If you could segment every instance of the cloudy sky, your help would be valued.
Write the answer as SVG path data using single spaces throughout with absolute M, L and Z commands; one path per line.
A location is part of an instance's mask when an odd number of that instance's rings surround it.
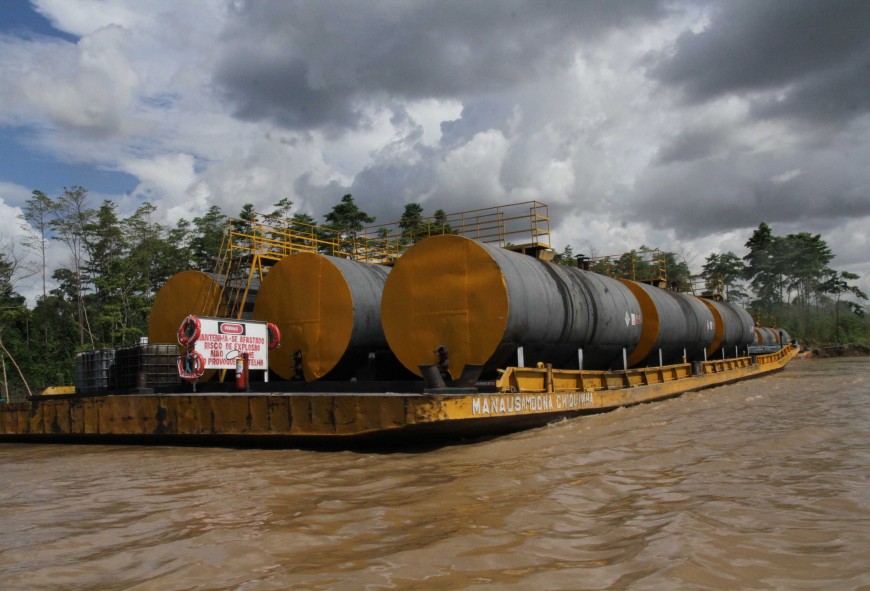
M 555 248 L 571 244 L 576 252 L 619 253 L 645 244 L 683 253 L 696 269 L 710 252 L 734 251 L 741 255 L 750 232 L 765 220 L 778 235 L 803 231 L 822 234 L 837 255 L 833 266 L 862 274 L 861 287 L 870 290 L 870 1 L 606 1 L 416 0 L 285 2 L 229 0 L 3 0 L 0 10 L 0 243 L 21 235 L 14 217 L 34 188 L 55 196 L 66 184 L 88 187 L 94 207 L 108 197 L 126 214 L 144 200 L 155 203 L 165 224 L 199 215 L 214 203 L 233 216 L 246 201 L 265 211 L 283 196 L 319 219 L 348 191 L 379 223 L 397 220 L 405 203 L 420 202 L 429 215 L 437 208 L 454 211 L 535 199 L 549 204 Z

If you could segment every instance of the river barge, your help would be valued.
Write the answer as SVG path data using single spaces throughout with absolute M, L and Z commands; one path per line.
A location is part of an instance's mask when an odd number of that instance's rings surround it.
M 177 394 L 69 395 L 38 396 L 26 402 L 0 405 L 0 440 L 11 441 L 236 444 L 319 444 L 349 446 L 356 443 L 399 440 L 424 443 L 494 435 L 539 426 L 562 419 L 675 397 L 685 393 L 766 375 L 781 370 L 797 353 L 789 344 L 777 353 L 721 360 L 640 369 L 599 371 L 509 367 L 501 376 L 492 391 L 393 393 L 312 392 L 308 393 L 269 392 Z
M 322 232 L 300 233 L 299 228 L 253 227 L 241 235 L 231 228 L 216 272 L 185 271 L 169 279 L 155 299 L 149 330 L 150 346 L 171 351 L 157 369 L 129 350 L 80 354 L 75 391 L 40 395 L 19 403 L 0 405 L 0 439 L 8 441 L 73 441 L 232 444 L 243 443 L 351 445 L 371 441 L 428 441 L 478 437 L 538 426 L 561 419 L 674 397 L 684 393 L 766 375 L 782 369 L 797 353 L 784 330 L 757 326 L 745 310 L 714 296 L 700 297 L 675 290 L 663 276 L 647 282 L 595 273 L 580 261 L 574 266 L 552 264 L 545 205 L 533 201 L 525 218 L 530 239 L 518 246 L 509 243 L 511 216 L 496 210 L 494 232 L 488 232 L 487 214 L 463 214 L 451 221 L 439 218 L 430 237 L 389 241 L 389 231 L 377 230 L 376 237 L 355 236 L 353 245 L 321 243 Z M 388 245 L 405 245 L 400 251 L 373 247 L 385 237 Z M 240 380 L 225 379 L 234 363 Z M 262 376 L 251 383 L 248 364 Z

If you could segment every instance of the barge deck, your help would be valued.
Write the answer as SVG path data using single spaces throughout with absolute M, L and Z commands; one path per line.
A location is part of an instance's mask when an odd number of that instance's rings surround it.
M 288 446 L 321 444 L 351 447 L 357 443 L 400 440 L 415 442 L 482 437 L 539 426 L 561 419 L 670 398 L 689 392 L 759 377 L 781 370 L 798 352 L 788 345 L 779 352 L 765 355 L 623 371 L 556 370 L 546 366 L 533 368 L 507 367 L 495 385 L 495 392 L 427 390 L 422 393 L 337 393 L 331 392 L 289 393 L 285 392 L 174 394 L 43 395 L 24 402 L 0 405 L 0 442 L 49 442 L 146 443 L 216 445 L 262 444 Z

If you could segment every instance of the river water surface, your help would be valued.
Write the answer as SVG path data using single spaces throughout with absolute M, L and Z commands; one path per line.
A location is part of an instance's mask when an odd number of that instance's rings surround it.
M 0 590 L 386 589 L 870 589 L 870 359 L 796 361 L 777 375 L 600 415 L 583 417 L 512 435 L 417 453 L 393 453 L 163 447 L 0 444 Z

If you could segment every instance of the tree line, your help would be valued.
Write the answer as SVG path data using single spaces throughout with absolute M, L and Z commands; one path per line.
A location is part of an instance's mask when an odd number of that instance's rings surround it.
M 175 274 L 188 268 L 209 272 L 215 268 L 228 225 L 228 217 L 215 205 L 202 215 L 167 226 L 156 221 L 156 206 L 147 202 L 125 217 L 110 199 L 92 208 L 85 188 L 72 185 L 53 198 L 38 189 L 24 205 L 21 222 L 28 235 L 21 245 L 0 241 L 0 377 L 18 394 L 24 392 L 21 372 L 34 392 L 50 385 L 72 384 L 76 351 L 133 346 L 146 334 L 151 303 L 162 285 Z M 670 287 L 688 291 L 701 279 L 709 290 L 720 284 L 727 299 L 745 305 L 756 315 L 773 318 L 796 337 L 829 342 L 870 341 L 861 301 L 867 297 L 851 284 L 858 276 L 827 267 L 834 255 L 819 235 L 803 234 L 776 237 L 767 224 L 761 224 L 746 244 L 750 253 L 741 259 L 731 252 L 709 256 L 699 277 L 692 275 L 685 260 L 676 254 L 646 247 L 612 258 L 588 261 L 592 271 L 641 279 L 657 276 L 666 268 Z M 361 209 L 348 193 L 324 215 L 322 225 L 311 215 L 292 211 L 293 202 L 282 198 L 265 217 L 302 228 L 316 227 L 348 241 L 376 219 Z M 426 236 L 434 219 L 440 232 L 451 232 L 442 209 L 426 222 L 421 204 L 407 203 L 398 225 L 401 243 L 408 245 Z M 31 307 L 16 289 L 16 282 L 29 274 L 41 278 L 42 292 Z M 233 228 L 243 233 L 245 224 L 254 218 L 253 204 L 246 203 L 233 221 Z M 560 264 L 579 264 L 570 245 L 555 257 Z M 49 244 L 53 242 L 62 249 L 63 257 L 49 261 Z
M 864 311 L 867 294 L 851 283 L 859 279 L 858 275 L 845 271 L 838 271 L 829 265 L 836 256 L 821 235 L 804 232 L 778 237 L 767 223 L 762 222 L 754 231 L 745 245 L 749 252 L 741 258 L 731 252 L 709 255 L 703 267 L 703 275 L 707 281 L 720 281 L 729 299 L 745 305 L 755 316 L 768 323 L 778 323 L 800 338 L 812 344 L 860 344 L 866 346 L 870 341 L 870 333 Z

